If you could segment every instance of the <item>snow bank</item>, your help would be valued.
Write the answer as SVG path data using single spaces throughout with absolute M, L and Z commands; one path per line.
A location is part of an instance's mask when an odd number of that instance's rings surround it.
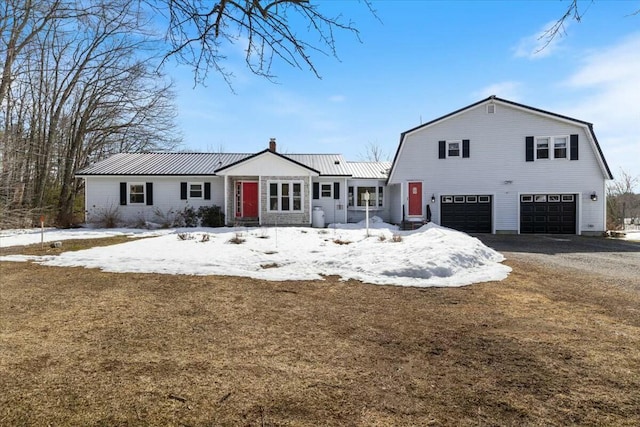
M 163 234 L 152 238 L 45 257 L 8 256 L 0 257 L 0 261 L 33 261 L 44 265 L 61 266 L 79 266 L 117 272 L 242 276 L 268 280 L 316 280 L 325 275 L 339 275 L 343 280 L 354 279 L 373 284 L 409 286 L 461 286 L 484 281 L 503 280 L 511 269 L 501 264 L 504 259 L 501 254 L 485 246 L 477 239 L 457 231 L 431 224 L 414 231 L 397 231 L 394 226 L 376 220 L 377 227 L 370 226 L 368 237 L 362 225 L 356 227 L 352 224 L 323 229 L 290 227 L 284 228 L 232 228 L 165 230 L 137 230 L 85 230 L 51 231 L 48 237 L 54 240 L 84 236 L 99 237 L 101 232 L 111 236 L 118 232 L 141 236 L 157 233 Z M 24 241 L 24 234 L 1 237 L 5 241 Z M 186 234 L 190 239 L 180 240 Z

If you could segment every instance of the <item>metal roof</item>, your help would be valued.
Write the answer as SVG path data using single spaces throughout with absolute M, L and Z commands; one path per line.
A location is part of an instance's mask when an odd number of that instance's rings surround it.
M 347 164 L 353 178 L 362 178 L 387 179 L 389 171 L 391 167 L 391 162 L 386 161 L 384 162 L 349 162 Z
M 325 176 L 350 176 L 351 174 L 342 155 L 338 154 L 283 154 L 284 156 L 307 166 L 318 171 Z
M 77 172 L 76 175 L 203 175 L 215 175 L 215 171 L 225 166 L 239 161 L 250 156 L 252 154 L 236 153 L 119 153 L 92 165 Z
M 256 155 L 251 153 L 119 153 L 76 172 L 77 176 L 90 175 L 171 175 L 175 176 L 202 175 L 214 175 L 219 170 L 247 159 Z M 385 172 L 390 166 L 390 162 L 346 162 L 341 154 L 286 154 L 276 153 L 319 172 L 324 176 L 353 176 L 359 178 L 372 178 L 387 179 Z

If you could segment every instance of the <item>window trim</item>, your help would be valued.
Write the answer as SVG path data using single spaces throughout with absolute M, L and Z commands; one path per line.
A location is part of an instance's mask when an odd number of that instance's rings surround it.
M 146 183 L 144 182 L 128 182 L 127 189 L 127 198 L 128 204 L 135 205 L 145 205 L 147 200 Z M 142 202 L 134 202 L 131 197 L 134 194 L 142 194 Z M 133 186 L 142 186 L 142 193 L 137 193 L 139 192 L 134 193 L 131 191 Z
M 320 192 L 320 199 L 333 199 L 333 195 L 334 183 L 320 183 L 319 194 Z M 325 185 L 329 187 L 329 191 L 328 195 L 324 195 L 324 189 Z
M 537 136 L 534 140 L 534 156 L 535 160 L 551 160 L 551 150 L 550 146 L 552 141 L 552 138 L 548 136 Z M 541 150 L 539 147 L 541 143 L 541 140 L 546 140 L 546 149 L 541 149 L 546 151 L 548 157 L 539 157 L 539 151 Z
M 461 140 L 448 140 L 445 142 L 446 146 L 446 158 L 462 158 L 463 146 L 463 141 Z M 458 145 L 458 149 L 457 150 L 458 154 L 456 155 L 450 155 L 450 145 L 454 145 L 452 144 L 456 144 Z
M 200 200 L 204 199 L 204 182 L 188 182 L 187 185 L 187 198 L 190 199 L 196 200 Z M 192 185 L 200 185 L 200 190 L 201 196 L 192 196 Z
M 570 138 L 567 134 L 566 136 L 562 135 L 560 136 L 554 136 L 553 139 L 553 159 L 569 159 L 570 142 Z M 560 157 L 556 157 L 557 141 L 560 139 L 564 139 L 564 156 Z
M 301 180 L 269 180 L 267 183 L 267 212 L 296 213 L 300 213 L 304 212 L 304 182 Z M 288 198 L 289 209 L 282 209 L 283 194 L 282 189 L 284 184 L 289 185 L 287 200 Z M 294 190 L 294 185 L 299 185 L 300 187 L 299 196 L 296 196 Z M 275 198 L 277 202 L 277 209 L 272 209 L 272 199 Z M 272 185 L 276 185 L 276 194 L 272 195 Z M 300 209 L 294 209 L 297 200 L 299 200 Z
M 534 136 L 534 160 L 570 160 L 570 135 L 545 135 L 543 136 Z M 542 158 L 538 156 L 538 148 L 539 140 L 547 139 L 547 157 L 542 157 Z M 564 156 L 556 157 L 556 145 L 559 139 L 564 139 Z

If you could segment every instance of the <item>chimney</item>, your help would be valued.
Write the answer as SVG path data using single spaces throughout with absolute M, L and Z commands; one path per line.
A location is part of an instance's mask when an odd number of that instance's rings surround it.
M 269 151 L 274 152 L 275 154 L 276 150 L 276 138 L 270 138 L 269 145 Z

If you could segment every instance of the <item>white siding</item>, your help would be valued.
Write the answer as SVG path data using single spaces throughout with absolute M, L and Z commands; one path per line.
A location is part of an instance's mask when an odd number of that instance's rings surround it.
M 402 190 L 400 184 L 394 184 L 386 187 L 387 193 L 389 197 L 390 209 L 390 218 L 391 223 L 398 224 L 402 222 Z
M 591 141 L 585 127 L 558 119 L 553 119 L 499 103 L 495 114 L 486 114 L 486 104 L 481 104 L 476 107 L 406 135 L 403 145 L 397 159 L 390 184 L 402 184 L 406 200 L 406 182 L 414 180 L 422 180 L 424 195 L 463 194 L 485 194 L 494 196 L 494 230 L 499 231 L 517 231 L 519 227 L 519 193 L 568 193 L 579 194 L 578 219 L 580 231 L 593 232 L 604 230 L 604 177 Z M 579 134 L 579 160 L 573 161 L 564 159 L 525 161 L 525 136 L 557 136 Z M 438 159 L 438 141 L 470 139 L 470 157 Z M 434 222 L 440 223 L 439 200 L 432 206 Z M 595 190 L 598 195 L 598 202 L 592 202 L 588 196 Z
M 313 172 L 312 170 L 269 152 L 266 152 L 253 158 L 246 160 L 239 164 L 228 168 L 219 172 L 219 175 L 272 176 L 291 176 L 308 175 L 317 176 L 318 172 Z
M 383 207 L 370 207 L 369 212 L 370 217 L 375 216 L 379 217 L 386 222 L 390 222 L 390 196 L 384 180 L 358 179 L 349 179 L 347 183 L 347 198 L 348 196 L 348 186 L 359 187 L 376 187 L 383 186 Z M 347 222 L 352 223 L 356 223 L 365 219 L 366 215 L 365 208 L 363 207 L 351 206 L 353 207 L 347 207 Z
M 86 198 L 87 223 L 96 222 L 104 210 L 117 209 L 121 220 L 125 225 L 131 225 L 138 224 L 142 221 L 148 221 L 155 222 L 159 220 L 156 211 L 166 215 L 170 211 L 181 210 L 188 206 L 195 208 L 215 205 L 224 207 L 224 187 L 222 178 L 209 176 L 203 177 L 182 177 L 132 176 L 127 177 L 117 176 L 115 177 L 85 177 L 87 200 Z M 128 182 L 153 183 L 153 205 L 149 206 L 145 204 L 134 204 L 120 205 L 120 182 Z M 197 199 L 180 200 L 180 182 L 211 182 L 211 200 Z
M 338 223 L 347 223 L 347 212 L 346 208 L 347 198 L 347 191 L 346 178 L 324 178 L 315 178 L 313 182 L 318 182 L 321 187 L 324 184 L 329 184 L 332 190 L 331 197 L 326 198 L 322 197 L 320 186 L 320 199 L 312 199 L 312 207 L 319 207 L 325 212 L 325 224 Z M 335 182 L 339 183 L 340 189 L 339 199 L 334 199 L 333 194 L 333 187 Z

